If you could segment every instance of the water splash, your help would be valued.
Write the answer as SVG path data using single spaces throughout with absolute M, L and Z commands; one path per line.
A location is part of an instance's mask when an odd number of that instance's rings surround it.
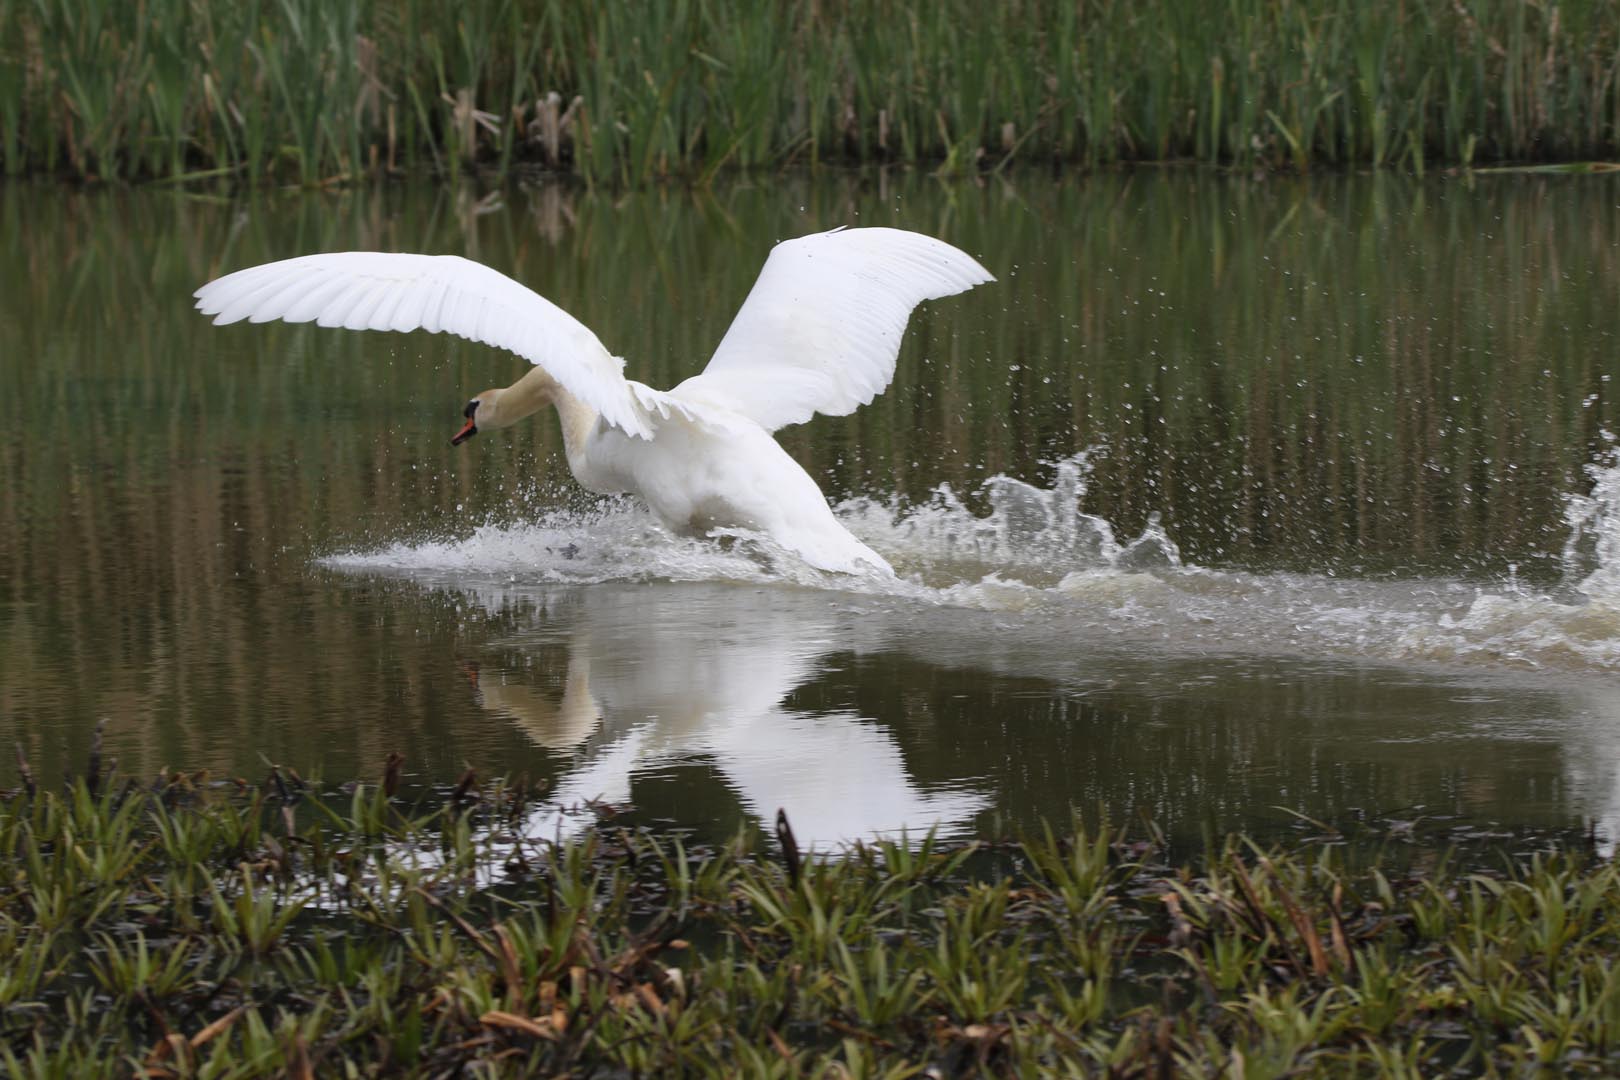
M 716 541 L 675 537 L 632 499 L 607 500 L 587 512 L 558 510 L 519 526 L 484 526 L 465 536 L 335 555 L 323 562 L 344 571 L 394 573 L 446 585 L 718 581 L 825 589 L 887 604 L 960 607 L 1017 619 L 1049 632 L 1068 649 L 1127 647 L 1182 652 L 1323 657 L 1408 664 L 1483 665 L 1513 670 L 1620 671 L 1620 454 L 1617 448 L 1589 468 L 1592 492 L 1567 499 L 1566 587 L 1548 595 L 1513 576 L 1492 584 L 1438 577 L 1388 580 L 1206 568 L 1187 563 L 1157 513 L 1138 536 L 1122 541 L 1110 521 L 1084 511 L 1093 453 L 1081 453 L 1057 463 L 1051 486 L 1039 487 L 1008 476 L 991 477 L 976 494 L 987 510 L 979 513 L 945 484 L 919 505 L 865 498 L 847 500 L 834 508 L 851 531 L 894 563 L 898 578 L 860 578 L 817 572 L 763 537 L 737 530 Z
M 1614 445 L 1615 437 L 1606 431 L 1601 434 L 1609 446 L 1598 461 L 1586 466 L 1585 471 L 1592 482 L 1591 493 L 1566 495 L 1564 515 L 1570 530 L 1562 555 L 1565 577 L 1580 593 L 1593 598 L 1620 598 L 1620 448 Z
M 1593 486 L 1587 494 L 1566 494 L 1564 516 L 1570 531 L 1562 551 L 1564 587 L 1554 595 L 1540 594 L 1527 587 L 1512 573 L 1498 588 L 1480 589 L 1461 613 L 1443 612 L 1431 623 L 1407 628 L 1397 642 L 1414 656 L 1446 660 L 1483 660 L 1532 668 L 1620 670 L 1620 452 L 1611 433 L 1602 432 L 1609 449 L 1584 469 Z
M 735 530 L 719 541 L 674 536 L 639 502 L 627 497 L 606 499 L 588 510 L 552 509 L 531 523 L 482 525 L 466 535 L 451 538 L 390 544 L 375 550 L 337 553 L 320 560 L 323 565 L 344 571 L 398 573 L 433 581 L 527 583 L 596 583 L 610 581 L 791 581 L 814 584 L 821 576 L 762 538 Z
M 1002 474 L 984 481 L 980 491 L 990 510 L 986 515 L 975 515 L 949 485 L 941 484 L 924 505 L 910 506 L 894 498 L 886 502 L 863 498 L 847 500 L 835 509 L 854 533 L 896 564 L 897 569 L 915 571 L 942 585 L 975 573 L 1003 578 L 1011 574 L 1026 585 L 1052 585 L 1071 572 L 1089 569 L 1173 569 L 1182 565 L 1181 555 L 1155 512 L 1141 535 L 1121 545 L 1111 522 L 1080 509 L 1088 491 L 1094 449 L 1058 461 L 1052 486 L 1044 489 Z
M 765 536 L 740 529 L 721 530 L 715 539 L 682 538 L 670 533 L 638 501 L 626 497 L 603 500 L 587 511 L 555 509 L 526 524 L 487 524 L 459 537 L 388 545 L 377 550 L 337 553 L 321 561 L 334 569 L 572 583 L 636 580 L 778 582 L 864 591 L 889 589 L 886 578 L 865 579 L 817 572 Z M 1011 574 L 1025 585 L 1052 585 L 1073 570 L 1179 568 L 1181 556 L 1156 513 L 1140 536 L 1122 544 L 1108 521 L 1080 510 L 1090 476 L 1090 451 L 1057 462 L 1054 484 L 1046 490 L 1007 476 L 992 476 L 981 488 L 990 513 L 977 515 L 945 484 L 923 505 L 856 497 L 834 508 L 847 527 L 906 572 L 940 586 Z

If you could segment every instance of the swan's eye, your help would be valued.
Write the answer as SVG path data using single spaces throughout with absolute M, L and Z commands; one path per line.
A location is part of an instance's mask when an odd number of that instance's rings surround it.
M 464 418 L 473 419 L 480 403 L 478 399 L 474 399 L 469 402 L 464 410 Z

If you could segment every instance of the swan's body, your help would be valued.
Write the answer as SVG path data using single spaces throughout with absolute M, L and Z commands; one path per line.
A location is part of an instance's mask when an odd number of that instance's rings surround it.
M 686 534 L 733 528 L 760 532 L 821 570 L 889 572 L 887 562 L 842 527 L 811 477 L 778 444 L 771 432 L 819 413 L 843 415 L 872 400 L 892 379 L 904 326 L 914 306 L 994 279 L 976 261 L 942 241 L 897 229 L 867 228 L 810 235 L 778 245 L 705 371 L 666 392 L 623 378 L 621 360 L 610 355 L 590 330 L 548 301 L 497 271 L 455 256 L 358 252 L 315 255 L 252 267 L 217 279 L 196 291 L 198 309 L 218 323 L 281 320 L 358 329 L 444 331 L 514 351 L 537 366 L 508 388 L 486 391 L 468 402 L 458 444 L 483 429 L 507 426 L 551 404 L 558 410 L 569 467 L 580 484 L 595 493 L 635 493 L 670 528 Z

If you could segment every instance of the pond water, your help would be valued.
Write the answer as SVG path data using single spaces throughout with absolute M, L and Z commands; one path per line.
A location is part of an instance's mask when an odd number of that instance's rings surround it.
M 419 783 L 450 782 L 465 769 L 528 776 L 547 790 L 531 824 L 543 836 L 581 828 L 584 802 L 714 836 L 787 810 L 801 841 L 824 845 L 881 831 L 995 832 L 1082 810 L 1152 818 L 1175 838 L 1234 828 L 1270 833 L 1306 817 L 1337 824 L 1581 827 L 1620 837 L 1620 464 L 1613 450 L 1620 337 L 1620 181 L 1613 177 L 1245 178 L 1152 170 L 1074 179 L 1021 174 L 972 185 L 908 174 L 756 179 L 708 192 L 595 193 L 547 185 L 495 193 L 411 187 L 221 198 L 176 192 L 0 188 L 0 731 L 47 777 L 79 768 L 98 718 L 125 773 L 181 768 L 260 779 L 271 762 L 334 780 L 375 776 L 394 749 Z M 216 327 L 190 309 L 193 288 L 227 270 L 310 251 L 361 248 L 462 253 L 514 275 L 584 320 L 642 381 L 664 388 L 702 367 L 775 240 L 836 225 L 896 225 L 940 236 L 976 255 L 1000 280 L 914 316 L 893 388 L 869 408 L 781 432 L 852 529 L 900 571 L 893 585 L 823 576 L 755 543 L 674 539 L 631 501 L 589 498 L 572 485 L 550 416 L 450 448 L 466 397 L 526 369 L 513 356 L 431 335 L 360 334 L 281 325 Z

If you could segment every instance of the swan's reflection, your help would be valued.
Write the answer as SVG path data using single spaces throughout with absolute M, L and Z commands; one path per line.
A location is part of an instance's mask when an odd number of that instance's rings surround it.
M 477 597 L 506 630 L 479 655 L 476 700 L 539 746 L 572 758 L 526 831 L 533 837 L 568 836 L 595 820 L 586 803 L 630 804 L 715 833 L 731 829 L 737 805 L 765 825 L 784 807 L 801 841 L 819 846 L 896 831 L 959 833 L 993 803 L 1001 821 L 1036 822 L 1074 806 L 1103 808 L 1118 819 L 1144 813 L 1175 835 L 1196 838 L 1204 828 L 1269 829 L 1286 806 L 1334 823 L 1421 812 L 1461 820 L 1556 827 L 1587 819 L 1612 846 L 1620 834 L 1620 690 L 1609 678 L 1559 679 L 1479 668 L 1368 666 L 1233 653 L 1215 657 L 1177 651 L 1110 626 L 1108 634 L 1040 612 L 1026 618 L 848 594 L 708 582 L 496 588 Z M 669 772 L 691 763 L 714 768 L 719 783 L 704 784 L 688 772 L 672 785 Z M 826 677 L 827 667 L 858 657 L 858 677 Z M 925 719 L 927 731 L 904 754 L 898 736 Z M 955 709 L 960 689 L 977 704 Z
M 1571 734 L 1563 737 L 1564 777 L 1569 802 L 1586 821 L 1604 857 L 1613 857 L 1620 849 L 1620 687 L 1611 685 L 1573 688 L 1567 700 L 1571 713 L 1578 721 L 1570 727 Z
M 530 814 L 526 833 L 536 839 L 565 838 L 593 820 L 579 809 L 591 803 L 630 803 L 636 774 L 689 762 L 712 763 L 748 812 L 766 824 L 785 809 L 800 844 L 821 847 L 882 835 L 958 832 L 990 802 L 983 794 L 965 787 L 923 787 L 912 777 L 892 731 L 851 711 L 787 708 L 785 698 L 813 679 L 824 657 L 839 651 L 865 651 L 860 619 L 819 594 L 725 586 L 598 585 L 560 590 L 486 589 L 473 592 L 478 602 L 492 611 L 532 611 L 531 629 L 503 640 L 496 647 L 531 659 L 552 656 L 559 641 L 567 647 L 561 691 L 532 685 L 518 664 L 483 662 L 471 673 L 481 707 L 510 720 L 537 744 L 554 751 L 575 751 L 579 761 L 561 775 L 544 805 Z

